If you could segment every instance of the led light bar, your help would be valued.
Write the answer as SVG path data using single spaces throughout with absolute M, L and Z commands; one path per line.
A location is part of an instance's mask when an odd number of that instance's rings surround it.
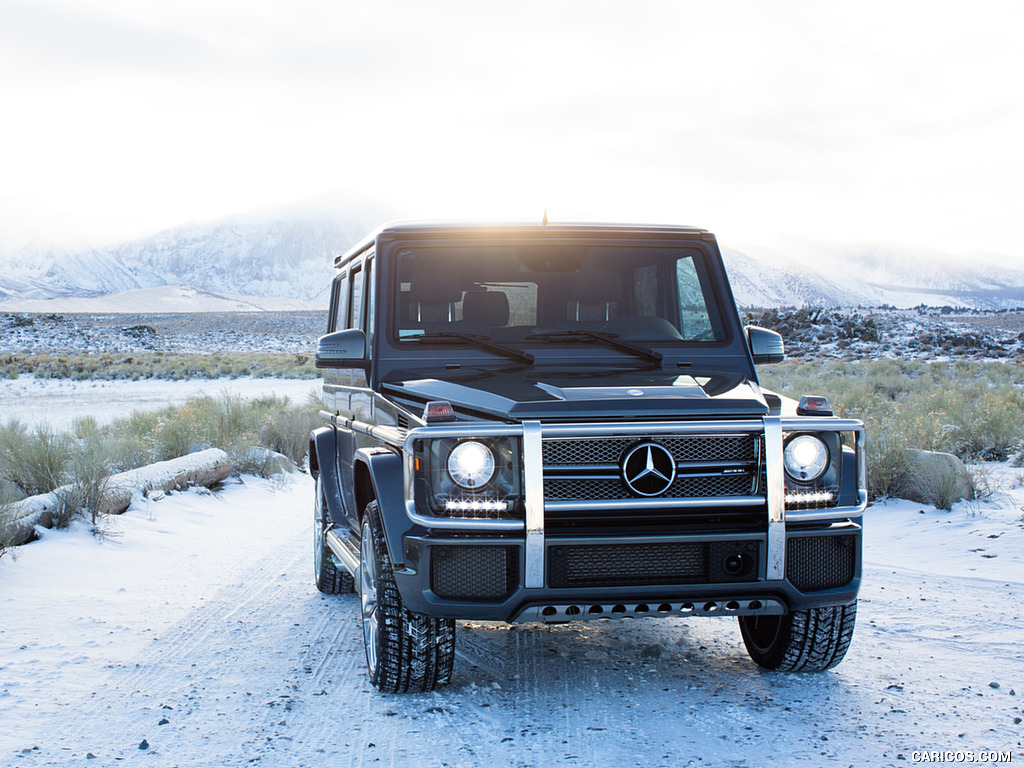
M 819 504 L 832 502 L 835 498 L 835 492 L 831 491 L 807 491 L 803 492 L 786 492 L 785 499 L 786 504 Z
M 484 500 L 447 500 L 445 504 L 446 511 L 498 512 L 507 511 L 509 508 L 508 502 L 504 501 Z

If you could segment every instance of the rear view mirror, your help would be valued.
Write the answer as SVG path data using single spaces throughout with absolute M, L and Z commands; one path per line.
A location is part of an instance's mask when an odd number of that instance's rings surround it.
M 785 358 L 784 343 L 781 335 L 774 331 L 756 326 L 745 326 L 750 350 L 754 364 L 766 364 L 782 362 Z
M 319 338 L 315 360 L 316 368 L 346 368 L 359 367 L 365 364 L 366 348 L 366 338 L 364 332 L 360 329 L 349 329 L 328 334 Z

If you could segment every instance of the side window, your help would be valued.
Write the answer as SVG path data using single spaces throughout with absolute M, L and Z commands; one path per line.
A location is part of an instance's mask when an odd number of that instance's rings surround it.
M 348 272 L 344 272 L 333 281 L 328 333 L 346 328 L 349 291 Z
M 375 268 L 375 260 L 371 256 L 366 259 L 366 312 L 362 327 L 366 335 L 367 343 L 367 351 L 372 349 L 373 339 L 375 328 Z
M 363 277 L 362 264 L 353 267 L 350 273 L 349 310 L 348 315 L 347 328 L 358 328 L 362 327 L 363 294 Z
M 718 336 L 712 326 L 704 294 L 694 260 L 688 256 L 676 261 L 676 273 L 679 302 L 679 311 L 680 329 L 685 339 L 697 341 L 714 341 Z

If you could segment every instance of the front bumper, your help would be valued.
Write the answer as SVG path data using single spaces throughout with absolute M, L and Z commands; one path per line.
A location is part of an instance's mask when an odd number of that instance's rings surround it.
M 574 434 L 587 430 L 623 433 L 697 433 L 724 429 L 722 422 L 652 425 L 548 426 L 529 421 L 520 427 L 486 426 L 483 430 L 516 430 L 523 441 L 523 459 L 525 515 L 523 520 L 440 518 L 420 514 L 410 499 L 403 511 L 402 565 L 395 570 L 396 584 L 410 610 L 438 617 L 506 621 L 560 621 L 666 615 L 730 615 L 775 614 L 821 606 L 849 604 L 857 598 L 861 569 L 861 521 L 866 502 L 863 426 L 858 422 L 835 419 L 766 419 L 725 425 L 730 430 L 748 429 L 764 436 L 765 493 L 760 500 L 759 526 L 739 531 L 710 525 L 696 530 L 659 532 L 656 536 L 625 529 L 594 535 L 566 535 L 545 525 L 555 505 L 545 502 L 541 442 L 544 436 Z M 783 432 L 807 430 L 810 422 L 814 429 L 854 433 L 856 466 L 849 481 L 856 484 L 855 504 L 786 512 L 782 459 Z M 463 424 L 429 429 L 434 437 L 443 431 L 466 435 Z M 721 500 L 705 499 L 691 505 L 706 511 Z
M 666 615 L 734 615 L 780 613 L 827 605 L 847 605 L 857 598 L 861 569 L 861 526 L 844 521 L 794 530 L 790 536 L 788 568 L 782 579 L 766 579 L 766 537 L 746 534 L 729 536 L 642 537 L 548 540 L 545 587 L 525 588 L 526 549 L 522 540 L 504 536 L 457 536 L 427 533 L 405 537 L 405 566 L 395 571 L 396 584 L 410 610 L 439 617 L 507 621 L 560 621 Z M 746 559 L 746 570 L 728 574 L 726 561 L 740 554 Z M 659 567 L 650 565 L 650 557 L 672 558 Z M 581 550 L 585 552 L 567 565 L 565 561 Z M 638 561 L 633 568 L 627 563 L 631 557 Z

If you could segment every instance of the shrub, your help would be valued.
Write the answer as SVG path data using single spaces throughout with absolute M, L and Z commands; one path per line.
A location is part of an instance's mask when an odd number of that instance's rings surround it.
M 62 484 L 67 474 L 69 459 L 69 436 L 54 431 L 46 426 L 41 426 L 30 432 L 15 419 L 0 429 L 0 478 L 14 484 L 27 495 L 46 493 Z
M 14 518 L 14 512 L 13 503 L 16 499 L 4 487 L 0 487 L 0 558 L 10 549 L 14 546 L 13 528 Z

